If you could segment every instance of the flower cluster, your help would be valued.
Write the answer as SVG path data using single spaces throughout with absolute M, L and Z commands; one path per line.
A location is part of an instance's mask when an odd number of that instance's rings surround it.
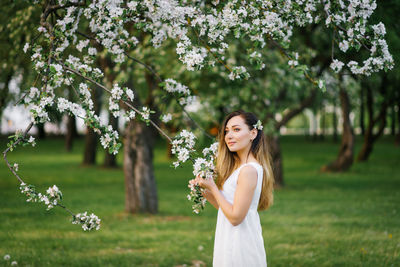
M 263 128 L 262 124 L 260 120 L 258 120 L 256 124 L 253 125 L 254 128 L 258 130 L 262 130 Z
M 217 155 L 218 142 L 214 142 L 210 147 L 203 149 L 203 157 L 199 157 L 195 159 L 193 166 L 193 172 L 194 176 L 198 176 L 207 179 L 216 179 L 215 168 L 215 159 Z M 204 190 L 192 181 L 190 181 L 188 187 L 190 188 L 190 192 L 187 196 L 188 200 L 193 202 L 192 207 L 193 212 L 197 214 L 204 208 L 206 201 L 205 197 L 203 195 Z
M 172 116 L 169 112 L 168 114 L 165 114 L 161 116 L 161 118 L 162 122 L 167 123 L 172 120 Z
M 87 212 L 83 212 L 85 213 L 79 213 L 74 216 L 73 215 L 72 224 L 81 224 L 84 231 L 89 231 L 94 230 L 92 229 L 99 230 L 100 228 L 100 224 L 101 220 L 94 214 L 87 215 Z
M 33 185 L 26 185 L 25 183 L 21 183 L 20 186 L 21 193 L 25 194 L 28 198 L 27 197 L 27 202 L 42 202 L 47 206 L 47 210 L 50 210 L 60 202 L 62 198 L 62 194 L 61 192 L 56 185 L 53 185 L 53 187 L 49 187 L 46 192 L 46 194 L 37 193 Z
M 188 87 L 174 80 L 169 78 L 170 79 L 167 79 L 162 83 L 161 84 L 166 91 L 177 96 L 179 104 L 183 106 L 188 105 L 192 103 L 196 100 L 196 97 L 191 95 L 191 93 Z
M 173 155 L 177 155 L 177 161 L 173 162 L 173 164 L 175 168 L 179 166 L 180 164 L 185 162 L 190 158 L 190 154 L 195 151 L 194 148 L 196 136 L 193 133 L 186 130 L 182 130 L 175 138 L 172 142 L 172 147 L 171 151 Z
M 238 67 L 234 67 L 228 77 L 232 80 L 239 79 L 239 78 L 248 79 L 250 76 L 250 74 L 249 74 L 244 66 L 240 66 Z

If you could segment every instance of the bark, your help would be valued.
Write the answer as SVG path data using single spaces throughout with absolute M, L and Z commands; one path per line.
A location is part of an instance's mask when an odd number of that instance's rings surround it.
M 93 130 L 92 128 L 88 127 L 86 127 L 85 144 L 84 155 L 83 164 L 86 165 L 92 165 L 96 164 L 96 160 L 97 140 L 97 135 Z
M 0 90 L 0 123 L 2 118 L 3 113 L 3 109 L 4 110 L 6 106 L 9 93 L 9 84 L 12 78 L 12 72 L 9 72 L 7 76 L 6 75 L 5 86 L 4 88 Z M 0 124 L 0 133 L 1 131 L 1 123 Z
M 333 115 L 332 121 L 333 119 L 333 141 L 336 143 L 338 140 L 338 125 L 337 121 L 336 106 L 336 100 L 334 100 L 333 103 L 333 110 L 334 108 L 333 112 L 332 117 Z
M 151 213 L 157 213 L 158 209 L 158 201 L 156 185 L 153 169 L 153 152 L 155 137 L 154 129 L 147 126 L 143 122 L 130 121 L 126 127 L 124 141 L 124 167 L 126 195 L 125 200 L 125 210 L 130 213 L 146 212 Z
M 279 136 L 267 136 L 267 141 L 269 146 L 272 162 L 272 167 L 274 175 L 275 181 L 275 185 L 276 187 L 280 187 L 284 186 L 283 165 L 282 155 L 281 151 L 280 144 Z
M 398 127 L 397 131 L 398 131 L 396 135 L 395 142 L 395 143 L 398 147 L 400 144 L 400 96 L 398 96 L 397 103 L 397 123 Z
M 340 87 L 339 97 L 340 97 L 341 106 L 343 121 L 343 127 L 342 140 L 339 152 L 337 158 L 332 162 L 322 167 L 321 171 L 327 172 L 325 171 L 338 172 L 345 171 L 349 169 L 353 163 L 354 151 L 354 135 L 350 120 L 350 104 L 349 97 L 347 93 L 344 88 Z
M 110 88 L 112 88 L 114 81 L 116 77 L 116 72 L 112 70 L 115 66 L 114 62 L 112 61 L 110 57 L 102 56 L 101 56 L 97 59 L 99 64 L 104 71 L 105 75 L 105 79 L 106 85 Z M 109 153 L 108 150 L 105 150 L 105 156 L 103 164 L 103 167 L 110 168 L 118 167 L 117 166 L 116 159 L 116 155 L 112 154 Z M 118 118 L 115 118 L 110 112 L 109 115 L 109 125 L 111 125 L 115 131 L 118 129 Z M 102 52 L 102 47 L 98 45 L 97 49 Z
M 73 140 L 78 136 L 76 124 L 76 120 L 75 116 L 68 115 L 67 120 L 66 130 L 65 143 L 65 147 L 66 151 L 70 152 L 72 149 L 73 144 Z M 74 101 L 73 96 L 73 91 L 71 90 L 70 89 L 68 98 L 70 101 Z
M 105 156 L 103 166 L 109 168 L 113 168 L 117 167 L 116 156 L 117 155 L 111 154 L 106 150 L 105 152 Z M 116 118 L 113 116 L 111 112 L 109 114 L 109 125 L 111 125 L 115 131 L 116 130 L 118 129 L 118 118 Z
M 38 130 L 38 139 L 42 140 L 46 138 L 46 135 L 44 127 L 44 123 L 38 123 L 36 126 Z
M 94 132 L 92 128 L 88 127 L 86 127 L 85 144 L 84 155 L 83 164 L 86 165 L 95 165 L 96 163 L 97 140 L 98 138 L 97 134 Z M 101 92 L 98 88 L 94 87 L 92 90 L 92 94 L 93 106 L 94 110 L 97 115 L 99 114 L 100 106 L 99 100 L 100 92 Z
M 384 129 L 386 125 L 386 120 L 388 104 L 388 100 L 387 95 L 385 98 L 386 89 L 386 75 L 384 75 L 381 82 L 381 88 L 380 92 L 385 99 L 384 100 L 381 105 L 380 110 L 376 118 L 374 118 L 374 112 L 373 108 L 374 104 L 371 86 L 366 85 L 367 101 L 368 125 L 365 132 L 363 145 L 357 157 L 357 161 L 367 161 L 373 149 L 373 146 L 376 141 L 383 133 Z M 374 133 L 374 128 L 379 122 L 379 125 L 377 133 Z
M 326 131 L 326 114 L 325 109 L 323 105 L 321 105 L 321 129 L 320 140 L 324 140 L 325 139 Z
M 78 137 L 76 125 L 76 120 L 75 116 L 68 115 L 67 119 L 67 123 L 65 141 L 65 147 L 66 151 L 70 152 L 72 150 L 73 142 L 74 138 Z
M 391 135 L 394 136 L 395 136 L 396 132 L 396 117 L 395 106 L 394 102 L 391 106 Z
M 124 141 L 124 160 L 123 165 L 125 180 L 125 188 L 126 192 L 125 199 L 125 210 L 130 213 L 144 212 L 153 214 L 158 212 L 158 203 L 157 190 L 153 167 L 153 151 L 156 137 L 158 136 L 155 128 L 147 126 L 142 122 L 131 120 L 128 124 L 125 130 Z M 158 84 L 154 77 L 147 72 L 145 75 L 148 89 L 145 105 L 157 113 L 150 117 L 158 124 L 157 118 L 160 116 L 153 103 L 154 99 L 153 93 Z M 142 105 L 138 96 L 134 100 L 134 105 L 139 108 Z M 129 88 L 133 88 L 133 86 L 128 85 Z
M 365 89 L 363 85 L 364 84 L 362 84 L 360 92 L 361 105 L 360 106 L 360 123 L 361 133 L 364 137 L 365 133 L 365 129 L 364 113 L 364 93 Z

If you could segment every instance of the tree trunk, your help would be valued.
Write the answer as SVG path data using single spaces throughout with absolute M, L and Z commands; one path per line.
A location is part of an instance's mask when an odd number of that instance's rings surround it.
M 320 140 L 325 140 L 326 130 L 325 132 L 326 128 L 326 114 L 324 105 L 321 105 L 321 129 Z
M 344 171 L 348 170 L 351 166 L 353 162 L 354 146 L 354 135 L 349 116 L 350 112 L 350 104 L 349 97 L 346 91 L 340 86 L 340 90 L 339 94 L 341 105 L 343 121 L 343 127 L 342 140 L 339 152 L 336 160 L 322 167 L 320 171 L 326 171 L 337 172 Z
M 338 125 L 337 121 L 336 106 L 336 101 L 334 98 L 333 103 L 333 115 L 332 113 L 333 117 L 332 119 L 333 123 L 333 141 L 336 143 L 338 140 Z
M 84 155 L 83 164 L 86 165 L 95 165 L 96 163 L 96 159 L 97 139 L 97 135 L 93 130 L 92 128 L 88 127 L 86 127 L 85 144 Z
M 86 165 L 95 165 L 96 163 L 97 140 L 97 135 L 93 130 L 92 128 L 88 127 L 86 127 L 85 145 L 84 154 L 83 164 Z M 100 110 L 100 97 L 101 91 L 98 87 L 93 87 L 92 92 L 93 109 L 94 109 L 96 115 L 98 115 Z
M 77 137 L 78 136 L 77 131 L 76 124 L 76 120 L 75 116 L 68 115 L 67 119 L 67 123 L 65 141 L 65 148 L 67 152 L 70 152 L 72 149 L 73 143 L 73 139 Z
M 44 128 L 44 123 L 39 123 L 35 126 L 37 126 L 38 132 L 38 139 L 42 140 L 46 138 L 46 134 Z
M 362 147 L 357 157 L 357 161 L 367 161 L 373 149 L 374 142 L 383 134 L 384 129 L 386 125 L 386 121 L 388 102 L 388 96 L 386 96 L 386 88 L 387 84 L 386 83 L 387 79 L 385 74 L 382 79 L 381 84 L 380 92 L 384 99 L 380 109 L 379 113 L 375 119 L 374 114 L 373 108 L 374 104 L 374 100 L 371 87 L 367 85 L 366 87 L 367 93 L 367 106 L 368 118 L 369 118 L 368 122 L 368 126 L 365 133 L 364 138 L 364 142 Z M 375 135 L 373 131 L 377 123 L 380 123 L 378 131 Z
M 125 203 L 125 210 L 130 213 L 146 212 L 153 213 L 157 213 L 158 209 L 158 201 L 156 185 L 153 169 L 153 151 L 155 138 L 155 134 L 153 128 L 146 126 L 143 122 L 130 121 L 125 129 L 124 146 L 124 163 L 125 185 L 126 192 Z
M 364 113 L 364 94 L 365 88 L 364 90 L 364 85 L 365 84 L 361 83 L 360 98 L 361 102 L 360 109 L 360 123 L 361 133 L 364 137 L 365 133 L 365 129 Z
M 65 148 L 67 152 L 70 152 L 72 149 L 73 143 L 73 139 L 77 137 L 78 136 L 76 124 L 76 117 L 68 114 L 67 121 L 66 129 L 65 144 Z M 73 95 L 73 91 L 69 89 L 68 93 L 68 97 L 69 101 L 74 101 Z
M 276 187 L 280 187 L 284 186 L 283 172 L 282 155 L 281 151 L 280 144 L 279 136 L 267 136 L 267 142 L 269 146 L 272 161 L 272 165 L 275 181 L 275 185 Z
M 4 87 L 4 88 L 0 90 L 0 123 L 2 118 L 3 112 L 7 104 L 7 101 L 9 93 L 9 84 L 12 78 L 12 73 L 10 70 L 6 76 Z M 0 124 L 0 134 L 1 132 L 1 123 Z
M 400 145 L 400 96 L 398 96 L 397 103 L 397 123 L 398 127 L 397 131 L 398 131 L 396 135 L 395 142 L 395 143 L 397 146 Z
M 394 102 L 391 106 L 391 135 L 394 136 L 395 136 L 396 132 L 396 115 L 395 108 L 395 104 Z
M 109 168 L 113 168 L 117 167 L 116 159 L 116 155 L 112 154 L 109 153 L 107 149 L 105 152 L 105 156 L 103 166 Z M 118 118 L 116 118 L 111 114 L 113 113 L 109 112 L 109 125 L 111 125 L 112 126 L 114 130 L 118 130 Z

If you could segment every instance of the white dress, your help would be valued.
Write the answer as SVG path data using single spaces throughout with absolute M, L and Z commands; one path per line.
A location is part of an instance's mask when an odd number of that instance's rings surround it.
M 226 217 L 220 207 L 218 213 L 215 237 L 213 259 L 213 267 L 263 267 L 267 266 L 266 257 L 259 215 L 257 211 L 261 191 L 263 176 L 263 169 L 261 165 L 255 162 L 251 162 L 242 165 L 233 172 L 224 183 L 222 193 L 228 202 L 233 203 L 235 193 L 239 174 L 242 167 L 249 164 L 256 168 L 258 177 L 257 184 L 249 210 L 243 221 L 238 226 L 233 226 Z

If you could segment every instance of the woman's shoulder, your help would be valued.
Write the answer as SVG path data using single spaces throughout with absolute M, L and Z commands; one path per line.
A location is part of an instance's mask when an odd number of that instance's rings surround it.
M 252 162 L 245 163 L 243 166 L 243 167 L 251 165 L 249 166 L 253 166 L 255 167 L 257 168 L 255 169 L 260 168 L 262 169 L 262 165 L 256 161 L 250 161 Z
M 238 169 L 239 171 L 239 173 L 243 173 L 252 174 L 252 173 L 257 174 L 259 170 L 262 170 L 262 166 L 257 162 L 249 162 L 244 164 Z

